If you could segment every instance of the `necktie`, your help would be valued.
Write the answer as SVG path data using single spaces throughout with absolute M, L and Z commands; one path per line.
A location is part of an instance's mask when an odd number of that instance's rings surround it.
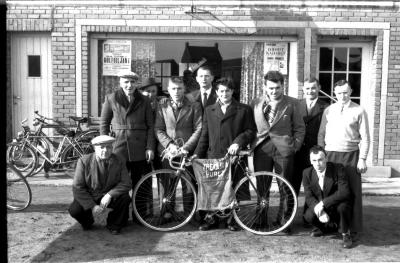
M 269 124 L 272 124 L 274 120 L 276 111 L 272 107 L 270 104 L 266 104 L 263 111 L 264 113 L 264 115 Z
M 205 107 L 207 102 L 207 94 L 205 91 L 203 94 L 203 107 Z
M 307 111 L 309 115 L 311 112 L 313 102 L 311 101 L 312 102 L 308 102 L 307 105 Z
M 319 180 L 319 185 L 321 189 L 322 190 L 323 190 L 324 178 L 324 176 L 322 175 L 320 175 L 318 176 Z

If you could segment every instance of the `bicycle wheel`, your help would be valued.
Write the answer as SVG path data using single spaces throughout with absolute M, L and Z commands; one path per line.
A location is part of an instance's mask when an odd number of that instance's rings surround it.
M 7 163 L 7 208 L 13 210 L 20 211 L 27 208 L 31 204 L 32 195 L 30 187 L 28 183 L 19 170 L 14 167 L 11 163 Z
M 270 172 L 261 171 L 257 172 L 250 176 L 242 179 L 235 188 L 235 193 L 238 204 L 238 208 L 233 211 L 235 219 L 240 226 L 246 230 L 255 234 L 264 235 L 269 235 L 277 233 L 283 230 L 290 225 L 294 218 L 297 210 L 297 199 L 294 189 L 286 179 L 277 174 Z M 248 194 L 250 189 L 250 197 Z M 242 194 L 247 192 L 247 195 Z
M 48 158 L 50 158 L 50 153 L 51 143 L 47 140 L 44 138 L 36 138 L 31 141 L 31 144 L 35 145 L 36 148 L 41 151 L 41 153 L 47 157 Z M 37 153 L 38 162 L 37 163 L 36 167 L 33 172 L 32 175 L 34 175 L 40 172 L 44 168 L 46 161 L 46 160 L 41 154 Z
M 77 142 L 80 142 L 91 143 L 91 140 L 96 137 L 100 135 L 100 131 L 98 130 L 87 130 L 89 131 L 85 131 L 77 135 L 75 139 L 76 139 Z
M 140 179 L 133 191 L 133 211 L 140 222 L 145 226 L 152 229 L 160 231 L 169 231 L 178 229 L 188 223 L 195 213 L 197 201 L 197 194 L 194 186 L 188 178 L 184 174 L 178 175 L 175 170 L 162 169 L 148 173 Z
M 65 174 L 73 178 L 74 176 L 76 164 L 79 158 L 86 154 L 94 152 L 93 146 L 89 143 L 77 143 L 79 144 L 71 145 L 71 144 L 66 147 L 62 152 L 61 157 L 61 163 L 60 163 L 62 167 L 65 171 Z
M 8 146 L 6 154 L 7 162 L 13 164 L 14 167 L 25 177 L 32 175 L 37 165 L 38 160 L 37 155 L 35 151 L 32 147 L 27 144 L 20 142 L 21 143 L 13 144 Z

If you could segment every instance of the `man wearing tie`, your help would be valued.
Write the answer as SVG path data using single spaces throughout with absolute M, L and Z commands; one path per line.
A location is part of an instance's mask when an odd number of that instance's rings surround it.
M 122 227 L 126 225 L 129 215 L 129 205 L 131 200 L 129 194 L 131 187 L 131 180 L 124 162 L 114 154 L 112 152 L 113 144 L 116 138 L 106 135 L 101 135 L 94 138 L 92 142 L 95 152 L 84 156 L 78 160 L 73 181 L 73 201 L 69 209 L 69 214 L 79 222 L 84 230 L 90 230 L 94 222 L 94 217 L 102 213 L 107 207 L 113 210 L 108 214 L 107 221 L 107 227 L 113 235 L 119 234 Z
M 328 103 L 318 98 L 320 87 L 319 81 L 314 77 L 309 78 L 304 81 L 303 91 L 304 97 L 299 103 L 299 108 L 302 114 L 302 117 L 304 121 L 306 130 L 305 131 L 305 135 L 303 143 L 300 149 L 295 156 L 295 165 L 296 169 L 293 176 L 293 186 L 298 196 L 300 190 L 302 179 L 302 174 L 303 170 L 311 165 L 309 157 L 309 149 L 318 143 L 318 132 L 323 112 L 329 105 Z
M 352 240 L 350 234 L 351 208 L 350 199 L 350 192 L 347 177 L 344 168 L 341 164 L 336 164 L 327 162 L 325 150 L 320 146 L 315 146 L 310 149 L 309 157 L 312 166 L 303 171 L 303 181 L 305 197 L 305 201 L 308 207 L 304 215 L 305 220 L 313 225 L 314 229 L 310 232 L 312 237 L 318 237 L 329 232 L 338 230 L 342 235 L 344 248 L 350 248 L 352 245 Z
M 265 96 L 254 99 L 251 104 L 253 109 L 255 122 L 257 126 L 257 135 L 251 146 L 254 151 L 254 167 L 255 171 L 271 171 L 274 169 L 276 173 L 280 174 L 291 183 L 293 170 L 294 156 L 295 152 L 299 150 L 303 142 L 305 131 L 305 125 L 298 107 L 298 103 L 297 99 L 289 97 L 283 94 L 284 77 L 279 71 L 269 71 L 264 77 L 264 92 Z M 291 228 L 285 228 L 286 233 L 291 233 Z M 270 189 L 260 189 L 264 192 Z M 276 220 L 282 221 L 283 217 Z M 260 181 L 258 185 L 262 185 Z
M 187 97 L 192 101 L 196 101 L 201 103 L 202 108 L 203 112 L 206 107 L 215 103 L 217 99 L 216 90 L 212 87 L 212 83 L 214 79 L 213 73 L 211 68 L 207 66 L 201 66 L 197 71 L 196 80 L 200 87 L 200 89 L 194 91 L 188 94 Z

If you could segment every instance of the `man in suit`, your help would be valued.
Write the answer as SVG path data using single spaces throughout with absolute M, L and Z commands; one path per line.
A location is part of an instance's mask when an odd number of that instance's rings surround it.
M 237 102 L 233 97 L 234 88 L 232 80 L 223 77 L 216 82 L 218 100 L 213 105 L 206 107 L 203 118 L 203 127 L 199 142 L 194 153 L 201 158 L 222 158 L 228 153 L 231 155 L 236 155 L 240 149 L 246 148 L 248 144 L 252 142 L 255 136 L 256 128 L 251 108 L 247 105 Z M 198 228 L 201 230 L 207 230 L 216 226 L 209 223 L 205 222 Z M 228 220 L 228 228 L 233 231 L 237 230 L 237 226 L 233 225 L 233 220 Z M 233 177 L 233 186 L 241 179 L 243 175 L 239 175 Z M 236 171 L 232 171 L 233 176 Z
M 308 207 L 304 215 L 305 220 L 315 227 L 311 232 L 311 237 L 318 237 L 332 230 L 342 232 L 343 244 L 344 249 L 352 247 L 352 240 L 350 234 L 351 208 L 350 201 L 350 192 L 347 177 L 343 165 L 327 162 L 326 153 L 324 149 L 320 146 L 315 146 L 310 149 L 309 157 L 312 166 L 303 171 L 303 182 L 306 202 Z
M 276 173 L 280 174 L 291 183 L 293 183 L 292 176 L 293 172 L 294 154 L 301 148 L 305 133 L 305 125 L 298 107 L 298 103 L 297 99 L 289 97 L 283 94 L 284 77 L 279 71 L 269 71 L 264 77 L 264 90 L 265 96 L 257 98 L 252 101 L 251 105 L 253 109 L 255 122 L 257 126 L 257 135 L 251 146 L 254 151 L 254 167 L 255 171 L 271 171 L 274 169 Z M 262 186 L 261 182 L 258 182 L 262 192 L 268 192 L 269 185 Z M 281 215 L 283 217 L 276 220 L 282 222 L 285 215 Z M 287 233 L 291 232 L 291 228 L 285 228 Z
M 82 226 L 84 230 L 90 230 L 94 222 L 94 217 L 104 212 L 107 207 L 112 209 L 107 218 L 107 227 L 113 235 L 119 234 L 122 227 L 126 225 L 129 215 L 129 205 L 131 200 L 129 194 L 131 187 L 131 181 L 126 167 L 122 160 L 112 153 L 112 148 L 115 138 L 107 135 L 102 135 L 95 137 L 92 141 L 95 152 L 84 156 L 78 161 L 73 182 L 73 195 L 74 199 L 69 209 L 70 215 L 78 221 Z
M 200 103 L 203 111 L 204 113 L 204 110 L 207 106 L 212 105 L 216 102 L 217 98 L 217 96 L 215 90 L 212 86 L 212 83 L 214 79 L 213 73 L 211 68 L 207 66 L 201 66 L 197 71 L 196 80 L 200 87 L 200 89 L 194 91 L 188 94 L 187 97 L 192 101 L 196 101 Z
M 190 102 L 184 95 L 184 85 L 181 77 L 171 77 L 168 86 L 168 90 L 170 98 L 159 103 L 156 112 L 155 133 L 159 142 L 157 151 L 159 155 L 165 151 L 174 156 L 180 153 L 186 154 L 193 153 L 200 137 L 202 126 L 202 112 L 200 103 L 196 102 Z M 182 181 L 183 194 L 188 198 L 190 198 L 190 193 L 187 193 L 187 189 L 186 184 Z M 162 168 L 170 168 L 169 162 L 166 158 L 162 163 Z M 171 181 L 161 181 L 162 184 L 166 190 L 169 184 L 174 183 Z M 164 218 L 167 219 L 173 215 L 169 212 L 164 214 Z M 181 138 L 183 145 L 179 145 L 179 141 Z
M 134 72 L 128 71 L 122 71 L 119 73 L 120 81 L 120 88 L 116 91 L 110 94 L 106 95 L 104 103 L 102 108 L 100 122 L 100 134 L 105 135 L 110 134 L 110 125 L 115 136 L 116 140 L 114 146 L 114 153 L 126 161 L 127 168 L 131 175 L 133 189 L 143 175 L 150 171 L 149 163 L 154 157 L 155 140 L 154 131 L 154 118 L 150 101 L 147 97 L 143 96 L 137 89 L 140 87 L 139 78 Z M 132 213 L 132 219 L 136 221 L 135 213 Z
M 309 149 L 318 143 L 318 132 L 323 112 L 329 105 L 328 103 L 318 98 L 320 87 L 319 80 L 314 77 L 309 78 L 304 81 L 303 91 L 304 97 L 299 103 L 299 110 L 301 111 L 303 120 L 304 120 L 306 130 L 305 131 L 305 136 L 302 145 L 300 149 L 295 155 L 295 164 L 296 170 L 294 171 L 293 182 L 293 186 L 298 196 L 300 190 L 302 179 L 302 171 L 306 168 L 311 166 L 309 155 Z

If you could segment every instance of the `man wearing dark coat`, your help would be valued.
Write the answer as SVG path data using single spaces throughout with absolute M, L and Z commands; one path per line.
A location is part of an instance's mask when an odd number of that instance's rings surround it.
M 154 157 L 155 144 L 154 125 L 154 117 L 150 100 L 139 92 L 138 89 L 140 87 L 139 78 L 134 72 L 128 71 L 122 71 L 119 73 L 120 81 L 120 88 L 116 91 L 110 94 L 106 95 L 104 104 L 102 108 L 100 122 L 100 132 L 103 136 L 109 134 L 111 130 L 115 135 L 116 140 L 113 151 L 118 156 L 126 161 L 127 168 L 131 175 L 133 189 L 143 175 L 150 171 L 149 163 Z M 133 212 L 132 217 L 135 222 L 136 217 Z
M 305 196 L 305 201 L 308 207 L 304 215 L 305 220 L 315 227 L 311 232 L 311 237 L 318 237 L 332 230 L 338 230 L 342 235 L 344 248 L 350 248 L 352 244 L 352 240 L 350 234 L 351 210 L 351 198 L 347 176 L 344 167 L 340 164 L 327 162 L 326 153 L 324 149 L 320 146 L 315 146 L 310 149 L 310 161 L 313 166 L 303 170 L 303 181 Z
M 96 136 L 92 141 L 96 152 L 84 156 L 78 161 L 73 182 L 73 195 L 74 199 L 69 209 L 70 215 L 78 221 L 82 226 L 84 230 L 89 230 L 92 226 L 94 222 L 94 216 L 100 215 L 107 207 L 113 210 L 108 214 L 107 221 L 107 227 L 113 235 L 119 234 L 122 227 L 126 225 L 129 215 L 129 205 L 131 200 L 129 194 L 131 187 L 131 180 L 125 165 L 122 160 L 112 153 L 112 145 L 115 140 L 112 136 L 104 135 Z
M 223 78 L 216 81 L 216 90 L 218 98 L 217 102 L 206 108 L 203 117 L 203 127 L 199 142 L 194 153 L 201 158 L 223 158 L 226 154 L 235 155 L 242 149 L 246 148 L 254 139 L 256 132 L 256 127 L 254 121 L 252 110 L 249 106 L 238 102 L 232 97 L 234 91 L 233 82 L 229 79 Z M 234 168 L 232 172 L 233 178 L 233 186 L 244 176 L 243 175 L 235 174 Z M 215 226 L 204 221 L 200 226 L 199 230 L 207 230 Z M 234 232 L 238 228 L 233 224 L 232 220 L 228 220 L 228 228 Z

